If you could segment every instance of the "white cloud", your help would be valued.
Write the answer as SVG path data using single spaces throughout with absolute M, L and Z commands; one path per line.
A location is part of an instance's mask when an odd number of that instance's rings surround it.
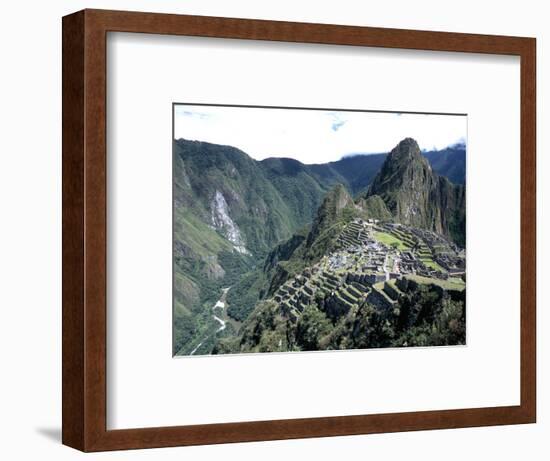
M 269 157 L 291 157 L 306 163 L 323 163 L 336 160 L 353 153 L 372 153 L 389 152 L 402 138 L 409 137 L 416 139 L 422 149 L 443 148 L 460 141 L 466 141 L 467 116 L 419 114 L 334 111 L 263 108 L 174 105 L 174 137 L 235 146 L 254 158 L 259 160 Z

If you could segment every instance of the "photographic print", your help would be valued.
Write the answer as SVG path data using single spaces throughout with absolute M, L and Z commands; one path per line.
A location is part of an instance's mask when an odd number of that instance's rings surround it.
M 346 110 L 173 104 L 173 356 L 177 356 L 466 345 L 466 177 L 467 115 Z

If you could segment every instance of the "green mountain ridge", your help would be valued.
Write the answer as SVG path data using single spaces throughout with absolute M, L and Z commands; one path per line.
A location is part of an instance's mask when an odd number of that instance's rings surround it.
M 382 287 L 377 287 L 377 279 L 367 282 L 351 279 L 350 273 L 342 272 L 343 265 L 353 272 L 362 269 L 350 260 L 356 253 L 356 243 L 368 241 L 374 234 L 370 231 L 364 234 L 365 222 L 378 222 L 371 212 L 355 202 L 343 186 L 337 185 L 327 194 L 307 235 L 302 232 L 275 248 L 268 257 L 259 278 L 269 285 L 268 291 L 264 287 L 237 334 L 221 338 L 211 352 L 215 354 L 250 352 L 259 352 L 434 345 L 463 343 L 465 327 L 464 293 L 462 282 L 441 282 L 418 278 L 399 280 L 400 287 L 386 281 Z M 378 196 L 368 198 L 365 202 L 373 201 L 383 207 L 383 203 Z M 417 244 L 419 255 L 424 255 L 427 250 Z M 239 303 L 240 296 L 236 296 L 234 302 Z
M 237 148 L 181 139 L 174 142 L 174 353 L 188 354 L 200 348 L 214 348 L 216 337 L 236 337 L 238 322 L 246 321 L 260 300 L 271 296 L 283 284 L 300 271 L 315 263 L 334 248 L 336 238 L 351 219 L 359 217 L 388 221 L 402 218 L 400 212 L 405 202 L 389 187 L 381 188 L 380 194 L 362 192 L 355 201 L 351 195 L 365 190 L 379 174 L 391 154 L 357 156 L 326 164 L 306 165 L 292 159 L 274 158 L 256 161 Z M 426 183 L 430 185 L 429 197 L 436 197 L 441 206 L 426 214 L 427 218 L 443 213 L 449 234 L 455 232 L 453 226 L 460 230 L 461 222 L 454 214 L 447 216 L 441 207 L 449 205 L 454 209 L 460 206 L 462 198 L 452 183 L 440 176 L 435 176 Z M 222 333 L 217 333 L 219 326 L 210 315 L 222 288 L 232 287 L 227 294 L 227 314 L 234 319 Z M 425 219 L 421 224 L 429 228 L 435 227 Z M 210 339 L 202 344 L 200 338 Z M 422 188 L 427 184 L 419 181 Z M 380 185 L 387 183 L 379 179 Z
M 195 338 L 203 336 L 216 327 L 208 314 L 208 306 L 216 302 L 216 297 L 222 288 L 233 284 L 267 255 L 275 245 L 288 239 L 300 228 L 310 223 L 323 197 L 331 186 L 320 181 L 299 163 L 293 172 L 288 171 L 289 162 L 283 162 L 286 170 L 277 169 L 277 162 L 257 162 L 239 149 L 196 141 L 176 140 L 174 144 L 174 246 L 174 352 L 189 352 Z
M 229 314 L 244 321 L 252 311 L 259 300 L 272 295 L 286 281 L 309 265 L 313 264 L 335 247 L 335 240 L 349 219 L 353 216 L 359 215 L 352 198 L 345 188 L 341 185 L 337 185 L 325 195 L 322 203 L 317 211 L 317 215 L 310 227 L 305 228 L 277 246 L 267 255 L 263 269 L 258 268 L 233 287 L 228 294 L 229 308 Z

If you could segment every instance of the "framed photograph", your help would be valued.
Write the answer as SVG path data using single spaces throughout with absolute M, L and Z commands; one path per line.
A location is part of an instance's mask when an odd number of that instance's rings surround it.
M 527 423 L 536 421 L 536 197 L 535 39 L 527 38 L 97 10 L 86 10 L 63 17 L 63 443 L 83 451 L 95 451 Z

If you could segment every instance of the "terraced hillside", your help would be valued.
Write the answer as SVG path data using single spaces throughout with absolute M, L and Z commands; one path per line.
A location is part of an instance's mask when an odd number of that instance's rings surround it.
M 464 254 L 452 244 L 438 238 L 438 250 L 432 250 L 433 236 L 428 232 L 419 237 L 414 234 L 414 229 L 394 224 L 367 222 L 357 218 L 346 226 L 336 241 L 337 250 L 282 285 L 273 297 L 274 301 L 282 305 L 282 312 L 296 319 L 306 305 L 314 303 L 326 307 L 328 314 L 346 312 L 354 306 L 366 301 L 384 309 L 389 309 L 395 304 L 401 292 L 395 280 L 405 279 L 418 281 L 422 277 L 431 284 L 439 285 L 441 281 L 452 280 L 462 291 L 465 287 L 465 281 L 461 277 L 465 272 Z M 445 269 L 434 262 L 434 251 L 442 252 L 444 247 L 446 257 L 454 256 L 452 268 Z M 384 235 L 391 235 L 399 245 L 386 245 Z
M 354 347 L 346 340 L 341 342 L 343 331 L 349 329 L 349 323 L 365 316 L 374 324 L 395 325 L 384 341 L 380 339 L 380 332 L 367 340 L 372 342 L 369 347 L 385 347 L 389 345 L 411 345 L 411 339 L 402 340 L 397 326 L 404 310 L 415 296 L 432 297 L 432 309 L 436 311 L 446 305 L 452 312 L 458 330 L 464 326 L 465 276 L 464 254 L 458 247 L 433 233 L 393 223 L 383 223 L 374 219 L 364 220 L 356 217 L 344 227 L 335 242 L 334 250 L 281 285 L 272 297 L 262 301 L 249 322 L 244 325 L 240 338 L 221 342 L 216 353 L 226 352 L 334 349 Z M 303 340 L 300 335 L 313 316 L 318 332 L 315 342 Z M 446 269 L 435 262 L 442 254 L 451 262 Z M 361 336 L 357 330 L 354 336 Z M 422 308 L 431 305 L 427 302 Z
M 324 165 L 305 165 L 291 159 L 267 159 L 258 163 L 236 148 L 193 141 L 177 140 L 174 146 L 174 353 L 179 355 L 262 351 L 311 350 L 429 344 L 459 344 L 464 342 L 465 252 L 460 246 L 464 236 L 463 186 L 454 185 L 432 173 L 426 159 L 422 158 L 414 140 L 406 139 L 382 159 L 364 162 L 357 158 Z M 373 178 L 375 187 L 351 196 Z M 423 201 L 418 211 L 410 197 L 421 197 Z M 418 214 L 416 218 L 407 219 L 407 213 Z M 377 173 L 369 169 L 375 165 L 381 170 Z

